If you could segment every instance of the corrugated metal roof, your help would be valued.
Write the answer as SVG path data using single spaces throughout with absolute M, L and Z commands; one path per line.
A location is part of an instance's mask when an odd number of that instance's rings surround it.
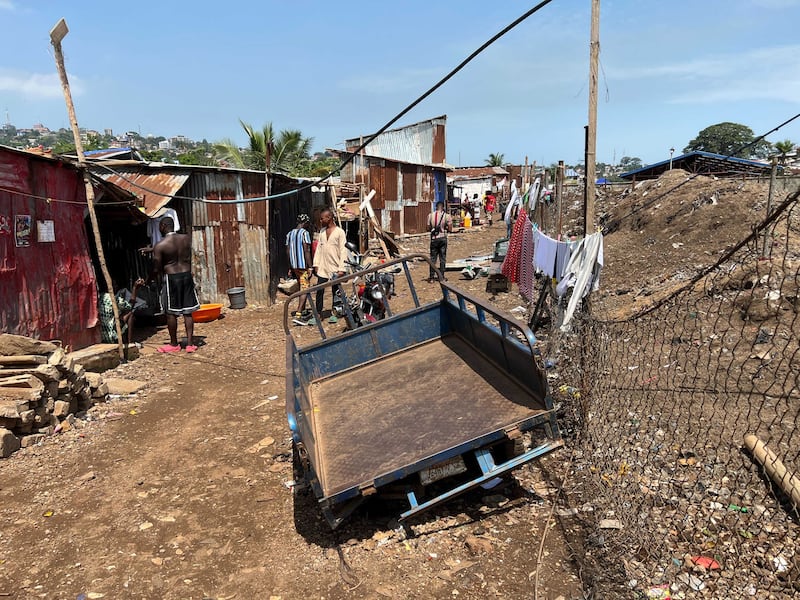
M 156 212 L 170 201 L 172 196 L 178 193 L 190 176 L 188 172 L 168 172 L 144 173 L 133 171 L 118 169 L 116 173 L 97 173 L 102 179 L 134 194 L 143 201 L 143 211 L 149 216 L 153 216 Z
M 448 178 L 454 180 L 462 179 L 481 178 L 501 176 L 508 176 L 509 172 L 505 168 L 494 166 L 485 166 L 483 167 L 475 167 L 455 168 L 448 176 Z
M 384 132 L 366 146 L 365 152 L 370 155 L 415 164 L 443 164 L 445 160 L 445 136 L 446 116 L 442 116 Z M 370 135 L 347 139 L 344 146 L 349 150 L 354 150 Z
M 620 174 L 621 178 L 627 179 L 635 177 L 639 179 L 655 178 L 669 169 L 670 165 L 674 168 L 680 168 L 691 172 L 706 173 L 720 176 L 746 174 L 758 175 L 767 172 L 772 168 L 768 163 L 702 151 L 695 151 L 648 165 L 642 168 Z

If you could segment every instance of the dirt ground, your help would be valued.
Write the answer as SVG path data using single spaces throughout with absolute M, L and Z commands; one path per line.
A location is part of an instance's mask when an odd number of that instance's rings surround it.
M 568 600 L 592 596 L 581 567 L 586 534 L 569 515 L 591 510 L 591 505 L 565 509 L 556 494 L 571 456 L 571 445 L 517 471 L 502 487 L 463 496 L 413 522 L 408 537 L 392 528 L 393 507 L 373 503 L 365 506 L 333 533 L 308 495 L 292 489 L 291 442 L 285 415 L 283 304 L 225 311 L 223 320 L 196 326 L 205 343 L 196 355 L 163 356 L 154 352 L 167 336 L 163 330 L 146 340 L 142 358 L 117 369 L 114 375 L 147 381 L 147 388 L 133 397 L 116 398 L 95 407 L 75 429 L 18 452 L 0 464 L 0 598 L 453 598 L 533 598 L 537 571 L 540 598 Z M 617 318 L 633 314 L 686 283 L 694 274 L 716 260 L 765 216 L 766 184 L 698 177 L 661 200 L 645 204 L 687 178 L 685 173 L 675 171 L 631 190 L 604 193 L 597 203 L 606 223 L 635 210 L 605 240 L 606 264 L 594 304 L 599 314 Z M 448 260 L 488 254 L 505 229 L 502 223 L 452 236 Z M 460 280 L 458 270 L 447 274 L 459 286 L 524 320 L 527 308 L 516 291 L 489 297 L 484 291 L 486 279 Z M 581 214 L 578 197 L 566 201 L 565 233 L 575 230 Z M 427 268 L 419 264 L 413 273 L 424 300 L 434 298 L 439 288 L 422 284 Z M 426 252 L 427 239 L 421 237 L 402 241 L 404 250 Z M 552 511 L 553 515 L 540 559 L 541 534 Z
M 167 337 L 162 329 L 146 340 L 140 359 L 115 369 L 114 375 L 148 382 L 143 392 L 97 405 L 72 430 L 48 439 L 41 445 L 23 449 L 0 463 L 0 598 L 179 598 L 183 599 L 316 598 L 533 598 L 537 569 L 539 574 L 539 598 L 583 598 L 579 572 L 572 559 L 581 535 L 552 520 L 540 560 L 542 532 L 551 511 L 569 452 L 563 449 L 521 470 L 497 488 L 463 496 L 414 522 L 407 535 L 391 528 L 392 506 L 368 504 L 336 532 L 331 531 L 311 497 L 292 489 L 291 439 L 285 416 L 285 374 L 283 304 L 225 311 L 223 320 L 195 326 L 204 343 L 197 354 L 161 355 L 154 351 Z M 449 260 L 488 253 L 505 228 L 497 224 L 490 230 L 479 228 L 451 237 Z M 508 310 L 522 304 L 518 294 L 500 294 L 494 301 Z M 459 283 L 484 297 L 485 279 Z M 424 249 L 425 237 L 406 242 L 407 250 Z M 413 276 L 419 284 L 427 274 L 420 264 Z M 437 288 L 432 286 L 422 293 L 434 297 Z

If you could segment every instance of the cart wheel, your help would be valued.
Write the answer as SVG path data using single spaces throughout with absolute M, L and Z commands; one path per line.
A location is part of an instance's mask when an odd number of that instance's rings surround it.
M 309 460 L 307 450 L 302 442 L 293 442 L 292 447 L 292 454 L 293 476 L 296 483 L 294 487 L 296 491 L 307 488 L 307 480 L 306 476 L 309 468 Z

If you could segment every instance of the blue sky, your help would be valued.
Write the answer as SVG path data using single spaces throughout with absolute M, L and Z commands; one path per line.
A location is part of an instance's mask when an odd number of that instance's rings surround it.
M 52 128 L 69 126 L 49 42 L 49 30 L 63 15 L 71 30 L 63 42 L 80 124 L 86 128 L 125 130 L 214 141 L 228 136 L 244 144 L 238 118 L 260 125 L 271 120 L 277 128 L 298 128 L 315 139 L 314 148 L 341 147 L 344 139 L 376 130 L 493 34 L 536 3 L 513 0 L 490 3 L 475 0 L 382 2 L 358 0 L 344 2 L 243 0 L 224 3 L 208 0 L 141 0 L 137 3 L 40 0 L 0 0 L 0 108 L 18 128 L 41 122 Z M 671 2 L 602 0 L 600 97 L 597 160 L 610 163 L 627 154 L 651 162 L 668 158 L 671 145 L 679 152 L 703 127 L 726 120 L 747 124 L 759 135 L 800 111 L 800 44 L 796 29 L 800 19 L 800 0 L 675 0 Z M 401 122 L 407 123 L 447 113 L 447 157 L 449 164 L 480 165 L 490 152 L 502 152 L 509 162 L 582 161 L 584 126 L 587 120 L 588 49 L 590 0 L 555 0 L 485 52 Z M 767 139 L 800 141 L 800 119 Z

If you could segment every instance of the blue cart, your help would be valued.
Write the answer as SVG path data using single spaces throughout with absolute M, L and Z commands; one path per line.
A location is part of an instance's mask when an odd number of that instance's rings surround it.
M 405 274 L 404 298 L 409 308 L 388 312 L 386 319 L 331 334 L 331 328 L 319 324 L 315 340 L 300 344 L 293 330 L 288 309 L 303 292 L 311 295 L 335 284 L 330 282 L 293 295 L 285 305 L 287 373 L 287 415 L 293 438 L 296 460 L 331 526 L 335 528 L 367 498 L 376 494 L 403 498 L 408 504 L 397 517 L 401 521 L 491 480 L 563 445 L 545 376 L 534 358 L 534 335 L 526 326 L 444 281 L 439 281 L 440 299 L 421 304 L 408 262 L 429 259 L 421 255 L 410 255 L 336 281 L 347 290 L 348 280 L 372 271 L 400 267 L 398 290 Z

